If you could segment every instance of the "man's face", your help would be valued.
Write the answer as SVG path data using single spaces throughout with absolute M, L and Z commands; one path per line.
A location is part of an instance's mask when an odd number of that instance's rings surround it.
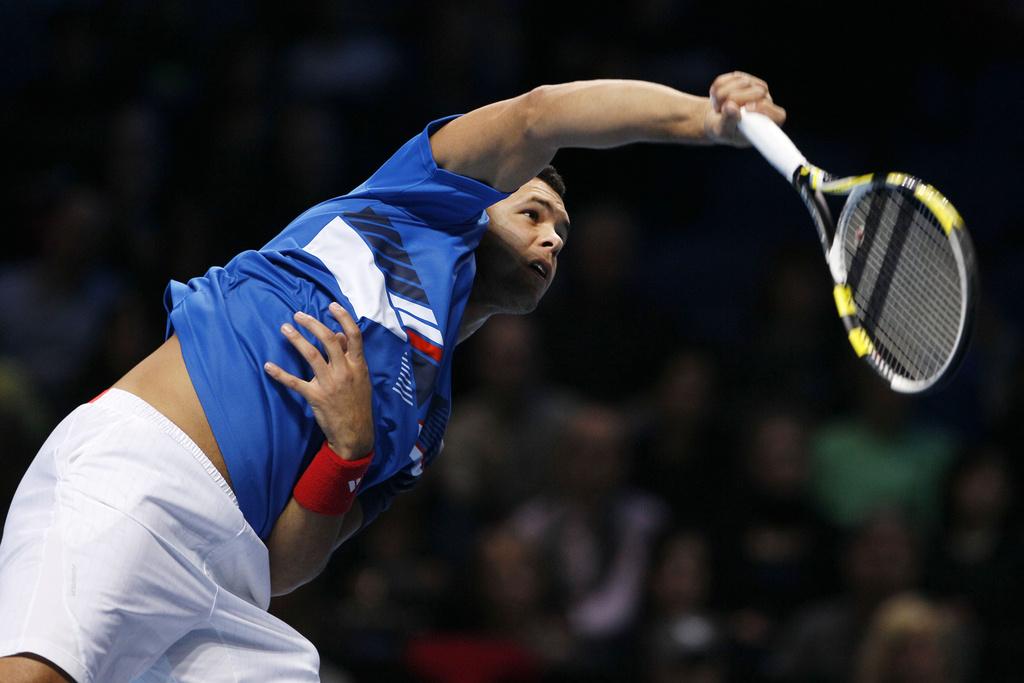
M 477 271 L 473 295 L 478 300 L 496 307 L 503 313 L 526 313 L 534 309 L 549 287 L 557 270 L 557 257 L 568 236 L 569 218 L 560 196 L 544 181 L 534 178 L 506 199 L 488 208 L 489 227 L 476 251 Z

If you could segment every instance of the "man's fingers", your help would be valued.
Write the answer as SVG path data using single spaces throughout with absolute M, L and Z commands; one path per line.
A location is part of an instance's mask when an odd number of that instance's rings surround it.
M 767 116 L 780 126 L 785 122 L 787 115 L 785 109 L 771 102 L 763 101 L 746 105 L 746 109 L 750 111 L 756 111 Z
M 347 352 L 349 356 L 355 359 L 362 359 L 363 353 L 363 348 L 361 332 L 358 326 L 346 309 L 336 302 L 334 302 L 328 307 L 332 314 L 339 323 L 347 339 Z
M 293 327 L 286 323 L 281 326 L 281 331 L 292 345 L 303 357 L 311 367 L 316 375 L 320 376 L 326 371 L 326 363 L 321 353 L 311 344 Z
M 318 319 L 303 312 L 295 312 L 294 317 L 295 321 L 309 331 L 319 341 L 326 351 L 329 361 L 333 363 L 337 361 L 345 351 L 336 333 L 325 325 Z
M 308 383 L 301 379 L 292 375 L 273 363 L 268 361 L 264 365 L 264 369 L 273 379 L 286 387 L 295 391 L 307 399 Z
M 724 74 L 716 78 L 710 88 L 710 95 L 712 99 L 720 104 L 734 92 L 738 90 L 750 87 L 759 86 L 763 88 L 767 93 L 768 87 L 763 80 L 742 72 L 733 72 L 728 74 Z
M 719 75 L 711 84 L 711 91 L 714 95 L 718 96 L 720 90 L 732 83 L 736 83 L 742 79 L 749 78 L 749 75 L 743 72 L 735 71 Z
M 755 102 L 769 99 L 768 90 L 761 85 L 749 85 L 731 89 L 726 93 L 720 94 L 720 100 L 723 106 L 729 102 L 733 102 L 741 106 L 751 102 Z
M 743 74 L 748 78 L 751 85 L 756 85 L 761 87 L 768 91 L 768 86 L 767 82 L 762 79 L 752 75 L 748 74 Z
M 732 87 L 738 84 L 743 85 L 759 84 L 767 89 L 767 84 L 763 79 L 748 73 L 740 71 L 734 71 L 718 76 L 712 84 L 712 89 L 720 89 L 726 87 Z
M 753 104 L 760 106 L 765 102 L 771 102 L 772 98 L 767 84 L 764 80 L 743 72 L 734 72 L 718 76 L 710 88 L 710 97 L 713 110 L 725 114 L 730 109 L 729 102 L 733 102 L 740 107 Z

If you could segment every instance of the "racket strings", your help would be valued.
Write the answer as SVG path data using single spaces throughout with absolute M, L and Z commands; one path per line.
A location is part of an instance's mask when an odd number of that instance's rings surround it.
M 896 361 L 922 378 L 930 376 L 941 368 L 955 341 L 956 321 L 950 318 L 948 309 L 931 297 L 934 293 L 926 290 L 920 283 L 927 283 L 937 255 L 931 241 L 923 241 L 920 251 L 921 258 L 883 258 L 880 273 L 881 283 L 888 282 L 891 296 L 883 301 L 873 295 L 864 308 L 866 326 L 873 328 L 878 337 L 889 341 L 889 362 Z M 918 234 L 909 228 L 904 231 L 911 250 L 915 249 L 913 235 Z
M 903 250 L 909 240 L 911 252 L 915 249 L 911 232 L 905 229 L 889 235 L 889 227 L 908 223 L 907 215 L 897 214 L 895 220 L 889 215 L 884 217 L 883 225 L 886 232 L 882 241 L 888 240 L 888 249 L 879 261 L 870 264 L 877 274 L 875 285 L 865 301 L 860 301 L 865 326 L 880 343 L 878 349 L 888 363 L 909 374 L 927 376 L 943 365 L 943 349 L 921 342 L 941 338 L 943 329 L 950 327 L 941 307 L 929 306 L 930 302 L 926 292 L 912 285 L 928 277 L 925 271 L 934 259 L 934 245 L 926 241 L 920 251 L 923 259 L 903 258 Z M 898 211 L 905 212 L 905 204 Z
M 900 374 L 914 380 L 931 378 L 942 369 L 954 350 L 960 329 L 962 292 L 956 260 L 946 236 L 934 216 L 905 190 L 888 187 L 872 188 L 859 197 L 845 225 L 839 226 L 849 270 L 857 275 L 857 282 L 850 282 L 861 323 L 875 343 L 875 347 L 885 363 Z

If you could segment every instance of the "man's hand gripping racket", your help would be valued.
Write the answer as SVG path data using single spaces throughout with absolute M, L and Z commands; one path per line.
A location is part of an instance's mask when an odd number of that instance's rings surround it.
M 901 173 L 871 174 L 837 179 L 810 163 L 776 124 L 760 113 L 743 110 L 737 128 L 798 192 L 815 224 L 833 280 L 835 303 L 854 350 L 898 392 L 915 393 L 934 387 L 953 373 L 963 356 L 970 335 L 977 290 L 974 251 L 963 221 L 953 205 L 935 188 L 914 177 Z M 833 222 L 822 193 L 848 196 L 837 223 Z

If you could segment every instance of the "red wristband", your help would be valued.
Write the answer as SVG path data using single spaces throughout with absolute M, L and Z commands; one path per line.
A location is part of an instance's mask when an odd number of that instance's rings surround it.
M 340 515 L 346 513 L 351 507 L 356 496 L 360 482 L 370 465 L 373 457 L 373 451 L 359 460 L 350 461 L 342 459 L 325 442 L 298 481 L 293 491 L 294 498 L 304 508 L 324 515 Z

